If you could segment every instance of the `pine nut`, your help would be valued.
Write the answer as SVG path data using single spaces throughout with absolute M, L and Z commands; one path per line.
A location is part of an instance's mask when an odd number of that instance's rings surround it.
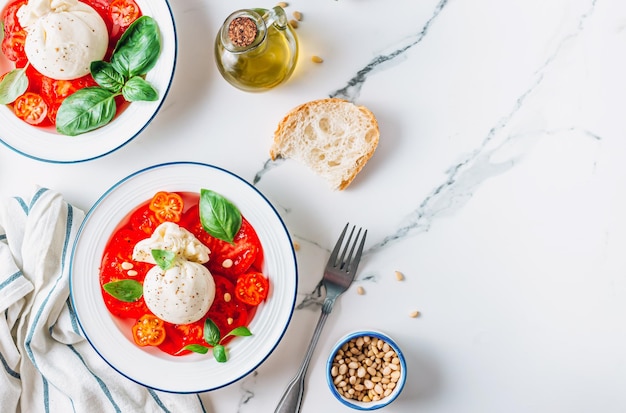
M 420 312 L 416 310 L 411 312 L 410 311 L 409 316 L 412 318 L 416 318 L 420 316 Z
M 297 20 L 293 19 L 292 19 L 290 20 L 289 21 L 290 25 L 295 29 L 298 28 L 298 24 L 299 25 Z
M 398 281 L 403 281 L 405 278 L 403 273 L 399 271 L 395 271 L 395 276 Z
M 127 273 L 128 276 L 133 277 L 138 275 L 137 271 L 133 270 L 129 270 Z
M 133 268 L 135 266 L 132 263 L 125 261 L 121 264 L 121 268 L 124 270 L 129 270 Z
M 324 60 L 320 56 L 314 55 L 311 57 L 311 61 L 314 63 L 323 63 Z
M 362 286 L 358 286 L 357 289 L 357 294 L 362 295 L 366 294 L 365 293 L 365 291 L 363 287 Z

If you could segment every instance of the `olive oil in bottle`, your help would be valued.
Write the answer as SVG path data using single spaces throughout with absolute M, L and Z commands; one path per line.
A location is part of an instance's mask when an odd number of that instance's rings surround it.
M 232 85 L 242 90 L 250 92 L 258 92 L 268 90 L 286 81 L 292 74 L 296 66 L 298 55 L 298 42 L 295 32 L 288 22 L 284 11 L 279 5 L 270 10 L 260 9 L 239 10 L 233 13 L 226 19 L 215 40 L 215 55 L 217 67 L 224 78 Z

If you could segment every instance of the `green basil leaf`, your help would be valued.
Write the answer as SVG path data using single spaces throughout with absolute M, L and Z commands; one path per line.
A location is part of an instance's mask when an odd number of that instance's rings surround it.
M 29 82 L 25 72 L 25 67 L 20 69 L 15 69 L 7 73 L 0 83 L 0 104 L 8 104 L 13 102 L 27 90 Z
M 215 323 L 211 319 L 207 318 L 204 325 L 203 335 L 205 340 L 209 345 L 214 346 L 218 345 L 220 340 L 220 333 L 219 329 Z
M 161 269 L 165 271 L 169 269 L 173 266 L 176 256 L 177 255 L 173 252 L 169 250 L 152 249 L 151 253 L 156 263 Z
M 227 359 L 226 350 L 224 346 L 219 344 L 214 347 L 213 348 L 213 354 L 217 362 L 223 363 L 227 361 Z
M 142 284 L 137 281 L 129 279 L 105 283 L 102 288 L 109 294 L 115 298 L 121 301 L 128 302 L 133 302 L 137 301 L 141 297 L 143 293 L 143 289 Z
M 213 190 L 201 189 L 199 206 L 200 220 L 205 231 L 214 237 L 233 244 L 234 237 L 240 229 L 242 220 L 241 214 L 237 207 L 224 197 Z
M 90 72 L 95 81 L 102 87 L 115 93 L 121 91 L 125 83 L 125 79 L 123 75 L 116 71 L 110 63 L 103 61 L 93 61 L 90 66 Z
M 234 329 L 229 332 L 224 338 L 225 338 L 229 336 L 235 336 L 244 337 L 251 336 L 252 334 L 250 330 L 246 327 L 245 326 L 241 326 Z
M 152 85 L 151 85 L 141 77 L 135 76 L 128 80 L 122 89 L 122 93 L 125 99 L 130 102 L 139 101 L 156 101 L 158 98 L 158 94 Z
M 111 58 L 111 63 L 115 70 L 127 78 L 145 74 L 154 67 L 158 59 L 161 49 L 161 41 L 159 28 L 155 20 L 148 16 L 142 16 L 133 22 L 119 39 Z
M 201 354 L 205 354 L 209 351 L 209 347 L 198 344 L 189 344 L 191 345 L 186 345 L 179 353 L 183 350 L 188 350 L 197 353 Z
M 57 131 L 62 134 L 73 136 L 93 130 L 105 125 L 111 121 L 116 113 L 115 93 L 100 87 L 88 87 L 79 90 L 67 97 L 60 106 L 57 114 L 56 125 Z

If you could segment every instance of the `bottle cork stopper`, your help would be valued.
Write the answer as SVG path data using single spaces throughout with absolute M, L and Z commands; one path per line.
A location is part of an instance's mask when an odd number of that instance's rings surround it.
M 231 21 L 228 30 L 228 34 L 231 41 L 238 47 L 246 47 L 252 44 L 256 38 L 258 29 L 255 22 L 250 17 L 237 17 Z

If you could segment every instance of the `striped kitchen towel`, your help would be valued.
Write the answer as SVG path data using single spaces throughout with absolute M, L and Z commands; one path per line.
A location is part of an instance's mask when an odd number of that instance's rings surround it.
M 92 348 L 80 331 L 69 298 L 69 259 L 74 240 L 85 213 L 65 202 L 60 194 L 52 190 L 37 188 L 31 199 L 16 197 L 0 201 L 0 314 L 0 383 L 0 411 L 4 413 L 17 412 L 33 413 L 79 412 L 182 412 L 187 413 L 206 412 L 199 395 L 191 394 L 184 395 L 158 392 L 136 384 L 113 370 Z

